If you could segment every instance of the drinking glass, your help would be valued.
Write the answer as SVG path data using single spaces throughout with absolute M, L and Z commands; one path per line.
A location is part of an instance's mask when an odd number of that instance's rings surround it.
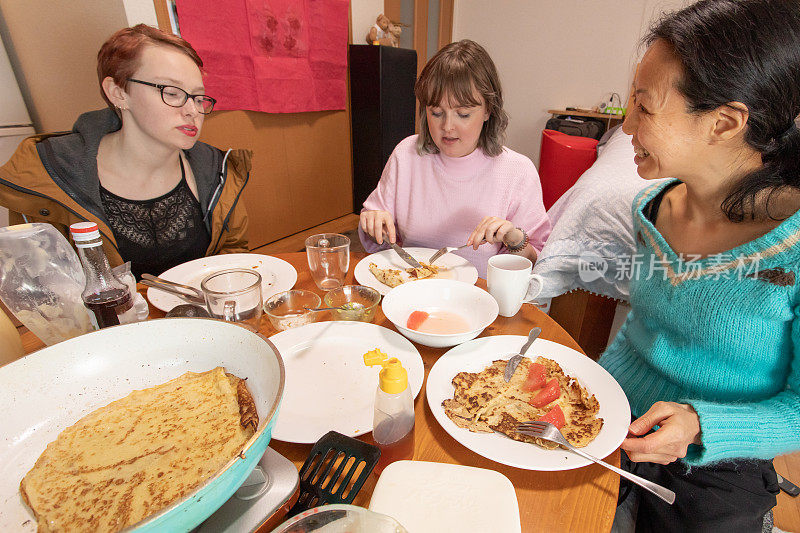
M 319 288 L 328 291 L 342 286 L 349 268 L 349 250 L 350 240 L 346 235 L 326 233 L 309 236 L 305 242 L 308 262 L 311 274 L 314 281 Z
M 487 285 L 488 291 L 498 303 L 500 315 L 506 317 L 514 316 L 519 310 L 523 302 L 528 302 L 536 298 L 542 289 L 544 282 L 543 277 L 532 273 L 532 262 L 526 258 L 511 254 L 502 254 L 491 257 L 488 262 L 487 273 Z
M 226 269 L 209 275 L 202 280 L 201 289 L 205 297 L 209 313 L 212 317 L 239 324 L 253 331 L 258 331 L 262 314 L 263 301 L 262 296 L 261 275 L 253 269 Z

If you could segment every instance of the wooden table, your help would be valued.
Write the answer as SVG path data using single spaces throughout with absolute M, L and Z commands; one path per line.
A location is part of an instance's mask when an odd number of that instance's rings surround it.
M 436 421 L 427 404 L 424 387 L 415 401 L 415 460 L 460 464 L 491 469 L 500 472 L 509 478 L 516 489 L 523 532 L 551 531 L 590 532 L 609 531 L 614 517 L 618 492 L 618 476 L 598 465 L 593 464 L 579 469 L 555 472 L 544 472 L 524 470 L 503 465 L 485 458 L 469 450 L 452 438 Z M 513 334 L 526 335 L 533 326 L 542 327 L 541 337 L 580 351 L 579 346 L 559 325 L 532 305 L 525 304 L 517 315 L 511 318 L 500 317 L 480 335 L 483 336 Z M 299 252 L 275 255 L 292 264 L 299 274 L 295 288 L 311 290 L 322 296 L 325 292 L 316 288 L 308 270 L 305 253 Z M 289 443 L 273 440 L 269 445 L 300 467 L 310 451 L 311 445 Z M 432 365 L 448 348 L 432 348 L 415 344 L 423 359 L 426 379 Z M 355 499 L 354 504 L 367 507 L 377 479 L 372 475 Z M 23 346 L 27 353 L 42 347 L 42 343 L 29 332 L 23 333 Z M 353 253 L 351 257 L 351 267 L 346 280 L 346 284 L 355 284 L 353 272 L 355 264 L 366 255 Z M 394 326 L 385 318 L 379 306 L 373 323 L 395 330 Z M 267 336 L 276 332 L 265 316 L 260 331 Z M 607 460 L 619 466 L 619 452 L 615 451 Z M 164 313 L 151 306 L 151 318 L 162 318 Z M 486 288 L 485 281 L 481 279 L 476 285 Z M 362 440 L 371 441 L 370 435 L 365 435 Z

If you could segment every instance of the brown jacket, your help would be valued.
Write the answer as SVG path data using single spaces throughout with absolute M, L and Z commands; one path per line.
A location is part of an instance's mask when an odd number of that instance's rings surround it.
M 102 136 L 120 128 L 119 121 L 113 112 L 107 109 L 82 114 L 71 133 L 33 136 L 23 141 L 9 161 L 0 168 L 0 204 L 10 210 L 10 223 L 33 222 L 46 222 L 52 224 L 67 237 L 69 224 L 84 221 L 92 221 L 97 223 L 104 242 L 104 250 L 112 266 L 123 263 L 113 233 L 107 223 L 99 197 L 99 183 L 96 164 L 97 147 Z M 193 148 L 184 152 L 195 178 L 200 203 L 211 238 L 211 244 L 206 252 L 206 256 L 224 253 L 247 252 L 247 216 L 241 195 L 249 177 L 252 153 L 248 150 L 231 150 L 228 154 L 199 141 Z

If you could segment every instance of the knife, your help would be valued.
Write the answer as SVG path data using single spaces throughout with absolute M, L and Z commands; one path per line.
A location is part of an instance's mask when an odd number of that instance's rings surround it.
M 793 497 L 797 497 L 800 493 L 800 488 L 799 488 L 791 482 L 782 477 L 779 473 L 777 476 L 779 488 L 785 492 L 789 495 Z
M 529 348 L 541 332 L 541 327 L 535 327 L 530 330 L 527 342 L 524 344 L 519 353 L 509 359 L 505 368 L 504 374 L 504 378 L 506 382 L 510 381 L 517 367 L 522 359 L 524 354 Z
M 384 233 L 384 241 L 390 245 L 393 249 L 404 261 L 410 265 L 415 268 L 424 268 L 422 264 L 413 257 L 406 251 L 395 243 L 390 242 L 388 236 Z

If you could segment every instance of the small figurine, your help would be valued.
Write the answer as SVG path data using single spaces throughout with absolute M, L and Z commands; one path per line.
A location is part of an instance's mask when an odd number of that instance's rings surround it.
M 382 13 L 377 18 L 375 23 L 370 29 L 366 37 L 366 41 L 370 44 L 390 46 L 395 47 L 399 47 L 399 37 L 402 32 L 402 24 L 393 22 Z

